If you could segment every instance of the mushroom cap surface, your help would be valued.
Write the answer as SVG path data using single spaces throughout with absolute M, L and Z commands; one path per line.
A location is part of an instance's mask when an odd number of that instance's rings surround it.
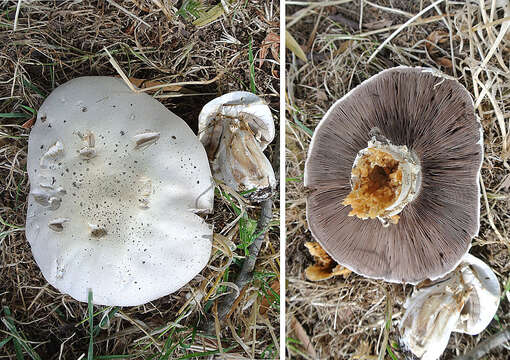
M 26 234 L 35 259 L 47 281 L 61 291 L 80 301 L 87 301 L 88 288 L 92 289 L 94 303 L 105 305 L 131 306 L 142 304 L 178 290 L 202 270 L 209 260 L 212 243 L 212 228 L 195 212 L 208 212 L 212 210 L 214 193 L 211 173 L 204 148 L 185 122 L 147 94 L 133 92 L 119 79 L 108 77 L 80 77 L 72 80 L 60 86 L 51 93 L 40 108 L 37 121 L 30 132 L 27 167 L 31 184 L 26 223 Z
M 310 190 L 307 200 L 307 219 L 312 235 L 332 257 L 337 262 L 364 276 L 394 282 L 416 283 L 427 278 L 435 279 L 454 269 L 468 250 L 472 239 L 479 231 L 479 202 L 480 192 L 478 180 L 483 154 L 483 143 L 481 126 L 474 113 L 473 101 L 468 91 L 456 81 L 445 78 L 426 68 L 397 67 L 383 71 L 364 82 L 335 103 L 327 112 L 314 132 L 305 166 L 304 183 Z M 366 147 L 374 128 L 394 145 L 404 145 L 417 155 L 421 169 L 421 184 L 416 197 L 401 211 L 399 222 L 386 228 L 377 220 L 362 220 L 356 217 L 349 217 L 350 207 L 341 204 L 351 190 L 350 180 L 353 163 L 359 151 Z

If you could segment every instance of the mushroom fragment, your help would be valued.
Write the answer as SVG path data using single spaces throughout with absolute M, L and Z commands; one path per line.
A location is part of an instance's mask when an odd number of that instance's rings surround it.
M 252 93 L 241 91 L 236 91 L 219 97 L 206 104 L 199 115 L 199 138 L 206 149 L 212 170 L 213 176 L 239 192 L 249 192 L 246 196 L 255 201 L 260 201 L 269 197 L 276 186 L 276 182 L 273 168 L 263 152 L 269 143 L 273 140 L 275 131 L 274 124 L 270 109 L 264 101 Z
M 480 191 L 478 180 L 483 156 L 482 128 L 474 113 L 473 101 L 469 93 L 460 83 L 423 68 L 399 67 L 383 71 L 364 82 L 335 103 L 324 116 L 314 132 L 305 166 L 304 180 L 309 192 L 307 198 L 307 220 L 312 235 L 336 262 L 364 276 L 394 282 L 417 283 L 427 278 L 437 279 L 455 268 L 469 248 L 471 240 L 479 231 Z
M 498 308 L 500 299 L 500 287 L 497 277 L 489 266 L 479 259 L 467 253 L 462 262 L 468 267 L 464 274 L 464 282 L 473 286 L 473 291 L 465 303 L 454 331 L 472 335 L 476 335 L 482 332 L 489 324 L 492 320 Z
M 95 137 L 93 133 L 89 131 L 86 134 L 82 135 L 82 134 L 78 132 L 77 134 L 83 142 L 83 146 L 79 151 L 80 156 L 84 159 L 89 160 L 96 156 L 95 143 Z
M 402 335 L 402 341 L 408 349 L 423 360 L 436 360 L 443 353 L 448 343 L 451 332 L 459 332 L 474 335 L 478 334 L 484 330 L 493 318 L 499 305 L 500 291 L 498 280 L 489 266 L 470 254 L 466 254 L 459 266 L 453 271 L 442 278 L 432 282 L 426 281 L 418 285 L 410 298 L 408 298 L 404 306 L 406 311 L 400 323 L 400 331 Z
M 331 258 L 322 248 L 317 242 L 306 242 L 305 245 L 309 252 L 314 258 L 316 264 L 308 266 L 305 270 L 305 275 L 307 279 L 313 281 L 317 281 L 329 279 L 335 276 L 342 276 L 346 279 L 351 273 L 351 271 L 342 266 L 335 263 Z
M 213 183 L 206 153 L 202 145 L 185 122 L 148 95 L 134 93 L 119 79 L 107 77 L 82 77 L 67 82 L 53 91 L 40 108 L 37 121 L 30 133 L 27 166 L 31 184 L 26 223 L 26 234 L 35 259 L 47 281 L 61 291 L 80 301 L 87 301 L 88 289 L 92 289 L 95 304 L 123 306 L 139 305 L 176 291 L 198 274 L 208 262 L 212 244 L 212 230 L 196 212 L 211 212 L 213 203 Z

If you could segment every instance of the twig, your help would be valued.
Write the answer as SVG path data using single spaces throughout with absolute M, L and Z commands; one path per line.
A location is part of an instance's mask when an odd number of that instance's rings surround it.
M 305 47 L 304 51 L 306 52 L 304 53 L 308 53 L 312 47 L 315 39 L 322 15 L 324 8 L 321 8 L 316 21 L 314 27 Z
M 510 342 L 510 328 L 506 328 L 505 330 L 495 334 L 488 339 L 480 343 L 467 353 L 459 356 L 454 359 L 456 360 L 476 360 L 481 358 L 495 348 L 502 345 L 506 342 Z
M 273 202 L 270 197 L 262 202 L 260 215 L 255 232 L 259 234 L 248 249 L 249 255 L 245 260 L 241 269 L 234 283 L 240 290 L 242 295 L 242 290 L 252 279 L 256 261 L 262 245 L 267 229 L 269 223 L 272 217 L 272 206 Z M 227 315 L 231 310 L 232 306 L 238 297 L 238 293 L 234 291 L 222 297 L 218 305 L 217 315 L 221 322 L 229 317 Z M 214 332 L 215 325 L 214 321 L 209 321 L 206 326 L 206 331 L 210 333 Z

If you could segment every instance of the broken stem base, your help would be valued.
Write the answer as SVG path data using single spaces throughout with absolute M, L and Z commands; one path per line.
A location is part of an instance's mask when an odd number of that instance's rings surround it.
M 399 219 L 398 214 L 403 210 L 405 206 L 413 200 L 418 192 L 421 184 L 421 168 L 416 154 L 405 146 L 395 145 L 380 135 L 372 137 L 367 146 L 358 153 L 354 161 L 351 174 L 351 193 L 343 200 L 343 205 L 351 205 L 352 209 L 348 216 L 356 216 L 362 219 L 371 219 L 378 218 L 385 227 L 391 223 L 396 224 Z

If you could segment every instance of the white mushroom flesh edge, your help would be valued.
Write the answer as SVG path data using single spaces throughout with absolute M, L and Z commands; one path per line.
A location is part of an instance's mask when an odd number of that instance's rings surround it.
M 274 171 L 269 161 L 262 152 L 274 138 L 274 124 L 270 109 L 264 101 L 252 93 L 242 91 L 238 91 L 223 95 L 206 104 L 199 115 L 199 137 L 207 152 L 211 165 L 213 176 L 239 192 L 249 192 L 246 196 L 255 201 L 260 201 L 270 196 L 276 185 Z
M 493 318 L 499 305 L 500 289 L 498 281 L 492 270 L 484 262 L 467 253 L 458 267 L 444 277 L 429 284 L 417 286 L 412 296 L 408 298 L 404 306 L 406 311 L 400 323 L 400 329 L 403 343 L 417 356 L 424 360 L 434 360 L 439 358 L 447 346 L 451 332 L 459 332 L 474 335 L 478 334 L 484 330 Z
M 421 169 L 417 155 L 415 154 L 405 146 L 394 145 L 388 140 L 379 135 L 372 138 L 368 143 L 367 147 L 359 151 L 353 163 L 353 171 L 351 174 L 351 186 L 354 190 L 360 180 L 355 173 L 355 170 L 363 159 L 370 155 L 371 152 L 377 152 L 382 153 L 398 163 L 398 169 L 401 174 L 400 185 L 400 189 L 394 202 L 385 207 L 383 212 L 376 216 L 385 228 L 390 225 L 398 214 L 414 199 L 419 191 L 421 184 Z M 361 219 L 368 219 L 368 216 L 362 214 Z M 373 169 L 377 164 L 371 163 L 370 165 Z
M 26 234 L 35 259 L 47 281 L 61 291 L 80 301 L 87 301 L 88 290 L 92 289 L 94 304 L 125 306 L 139 305 L 176 291 L 198 274 L 208 262 L 211 250 L 212 230 L 196 212 L 211 212 L 213 203 L 213 182 L 206 154 L 202 145 L 185 122 L 148 95 L 133 93 L 121 80 L 108 77 L 84 77 L 72 80 L 54 90 L 40 108 L 37 121 L 30 133 L 27 166 L 31 184 L 26 223 Z

